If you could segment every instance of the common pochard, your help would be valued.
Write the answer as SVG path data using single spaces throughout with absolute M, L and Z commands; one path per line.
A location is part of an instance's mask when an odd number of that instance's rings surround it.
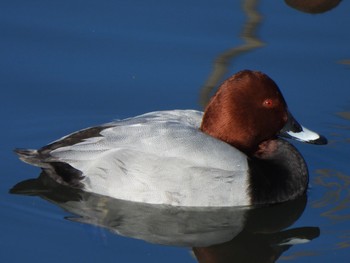
M 280 137 L 287 137 L 314 144 L 327 144 L 326 138 L 299 125 L 288 110 L 287 105 L 278 87 L 273 80 L 263 73 L 249 70 L 243 70 L 224 81 L 203 112 L 192 110 L 158 111 L 85 129 L 71 134 L 37 150 L 16 149 L 16 152 L 22 161 L 42 168 L 43 172 L 61 184 L 114 198 L 138 202 L 179 206 L 242 206 L 282 202 L 296 198 L 306 191 L 308 183 L 308 170 L 304 159 L 294 146 Z

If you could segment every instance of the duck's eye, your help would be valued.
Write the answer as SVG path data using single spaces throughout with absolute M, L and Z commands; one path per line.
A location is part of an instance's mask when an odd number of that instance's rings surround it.
M 267 108 L 271 108 L 274 107 L 274 103 L 272 99 L 266 99 L 265 101 L 264 99 L 263 106 Z

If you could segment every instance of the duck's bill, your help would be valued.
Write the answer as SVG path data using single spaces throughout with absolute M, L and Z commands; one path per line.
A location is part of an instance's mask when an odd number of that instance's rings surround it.
M 327 144 L 327 139 L 323 136 L 304 127 L 300 125 L 290 113 L 289 113 L 288 117 L 288 121 L 279 134 L 282 137 L 299 141 L 312 144 L 321 145 Z

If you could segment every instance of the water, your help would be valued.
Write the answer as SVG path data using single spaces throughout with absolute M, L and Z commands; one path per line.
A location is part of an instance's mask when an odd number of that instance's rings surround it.
M 243 68 L 258 69 L 270 75 L 279 85 L 293 113 L 300 122 L 328 137 L 330 144 L 324 147 L 296 144 L 308 163 L 310 174 L 310 188 L 308 198 L 274 211 L 262 210 L 260 215 L 266 217 L 258 231 L 253 226 L 225 245 L 206 251 L 195 249 L 198 258 L 203 262 L 203 252 L 218 257 L 224 255 L 239 262 L 249 254 L 266 255 L 279 261 L 300 262 L 348 262 L 350 251 L 349 167 L 350 93 L 349 89 L 350 71 L 349 1 L 342 1 L 336 8 L 321 14 L 307 14 L 291 8 L 282 1 L 202 1 L 196 4 L 185 1 L 168 2 L 156 1 L 147 2 L 137 1 L 65 1 L 0 1 L 0 79 L 2 90 L 0 101 L 2 126 L 1 159 L 2 166 L 0 192 L 1 217 L 0 260 L 6 262 L 74 262 L 196 262 L 193 252 L 188 246 L 161 245 L 119 235 L 104 228 L 70 220 L 78 210 L 64 210 L 51 202 L 61 205 L 57 200 L 43 194 L 50 202 L 38 197 L 11 195 L 7 192 L 18 182 L 39 176 L 38 169 L 22 164 L 11 151 L 14 147 L 37 148 L 70 132 L 89 126 L 154 110 L 185 108 L 201 109 L 214 87 L 227 76 Z M 191 228 L 205 225 L 186 211 L 160 210 L 169 215 L 181 213 L 192 220 L 182 220 Z M 302 244 L 274 246 L 274 242 L 290 236 L 297 236 Z M 108 210 L 109 202 L 93 197 L 86 198 L 95 202 L 85 204 L 104 204 L 102 212 Z M 230 229 L 233 220 L 212 226 L 217 231 Z M 231 237 L 222 231 L 222 241 Z M 132 206 L 126 205 L 126 211 L 135 211 Z M 293 217 L 282 218 L 289 210 Z M 269 233 L 261 232 L 262 227 L 268 227 Z M 311 241 L 303 244 L 307 236 Z M 275 229 L 265 225 L 270 222 Z M 144 211 L 155 211 L 148 207 Z M 95 223 L 99 217 L 95 212 Z

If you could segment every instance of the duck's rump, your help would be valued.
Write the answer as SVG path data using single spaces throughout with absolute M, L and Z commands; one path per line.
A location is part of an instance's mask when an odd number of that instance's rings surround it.
M 199 128 L 202 112 L 187 110 L 178 110 L 149 113 L 125 120 L 112 122 L 102 126 L 90 128 L 74 133 L 38 150 L 17 150 L 22 160 L 42 168 L 57 181 L 76 187 L 82 187 L 84 190 L 121 199 L 141 202 L 193 206 L 209 205 L 216 206 L 249 205 L 249 199 L 247 194 L 248 172 L 247 157 L 233 147 L 201 132 Z

